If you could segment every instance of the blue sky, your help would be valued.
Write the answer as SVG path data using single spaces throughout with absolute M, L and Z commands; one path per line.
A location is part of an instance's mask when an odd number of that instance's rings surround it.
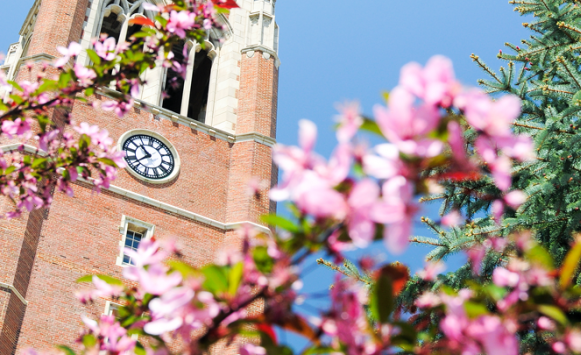
M 280 27 L 280 58 L 282 62 L 279 87 L 278 141 L 285 144 L 295 144 L 298 119 L 307 118 L 317 123 L 320 133 L 317 149 L 322 155 L 329 155 L 336 142 L 332 130 L 335 103 L 355 99 L 361 101 L 365 113 L 371 113 L 372 106 L 381 101 L 380 93 L 397 85 L 400 67 L 411 61 L 425 63 L 432 55 L 439 54 L 447 56 L 453 60 L 457 76 L 465 85 L 476 85 L 476 80 L 485 77 L 468 56 L 474 52 L 496 70 L 502 64 L 496 58 L 499 49 L 504 49 L 504 42 L 518 43 L 531 35 L 520 25 L 527 20 L 521 18 L 505 0 L 360 0 L 356 1 L 336 0 L 278 0 L 276 17 Z M 0 24 L 0 51 L 6 51 L 9 44 L 17 41 L 19 30 L 33 0 L 21 0 L 4 7 L 4 17 Z M 431 249 L 412 246 L 403 256 L 388 256 L 380 243 L 363 252 L 385 255 L 388 261 L 398 260 L 408 264 L 413 273 L 423 265 L 423 256 Z M 305 278 L 305 292 L 318 292 L 327 288 L 333 274 L 316 266 Z M 449 270 L 463 263 L 463 257 L 455 257 L 448 261 Z M 430 236 L 429 232 L 419 226 L 414 234 Z M 297 349 L 302 344 L 293 337 L 286 337 Z M 324 305 L 324 301 L 309 300 L 310 307 Z M 424 214 L 434 216 L 434 211 L 426 210 Z

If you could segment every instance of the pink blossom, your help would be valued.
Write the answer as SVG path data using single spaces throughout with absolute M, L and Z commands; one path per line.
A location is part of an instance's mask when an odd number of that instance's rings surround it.
M 298 186 L 294 189 L 292 200 L 295 201 L 300 210 L 317 218 L 322 218 L 333 217 L 339 219 L 344 218 L 347 212 L 347 205 L 342 194 L 333 189 L 328 182 L 320 177 L 315 173 L 311 171 L 304 172 L 303 178 Z
M 444 271 L 446 267 L 444 263 L 440 261 L 436 261 L 438 262 L 428 262 L 423 270 L 421 270 L 417 273 L 420 278 L 427 281 L 431 281 L 435 280 L 440 273 Z
M 442 218 L 441 223 L 443 226 L 450 227 L 454 227 L 459 226 L 463 219 L 461 214 L 457 210 L 453 210 Z
M 160 12 L 160 7 L 156 5 L 147 2 L 143 2 L 142 7 L 143 5 L 144 10 L 146 10 L 154 12 Z
M 499 317 L 493 316 L 481 316 L 476 320 L 471 322 L 466 331 L 470 336 L 479 341 L 482 345 L 486 354 L 511 355 L 519 355 L 519 344 L 515 334 L 514 334 L 508 330 Z
M 482 266 L 482 260 L 484 260 L 484 256 L 486 256 L 486 249 L 479 245 L 475 247 L 471 248 L 467 251 L 468 257 L 469 260 L 472 265 L 472 272 L 478 275 L 480 275 L 480 270 Z
M 501 267 L 497 267 L 493 272 L 492 280 L 495 285 L 502 287 L 513 287 L 517 285 L 520 279 L 519 274 L 510 271 L 505 268 Z
M 136 268 L 141 268 L 148 265 L 159 264 L 169 256 L 168 251 L 161 249 L 161 242 L 155 241 L 151 239 L 145 239 L 140 242 L 137 251 L 127 248 L 124 249 L 123 252 L 130 257 L 133 263 L 134 267 L 129 267 L 123 270 L 133 270 Z
M 553 343 L 552 346 L 551 346 L 553 350 L 554 351 L 559 354 L 561 354 L 565 353 L 566 349 L 566 347 L 564 343 L 562 342 L 557 342 Z
M 512 135 L 511 128 L 512 122 L 518 118 L 521 112 L 521 100 L 517 97 L 513 95 L 505 95 L 495 102 L 485 93 L 478 89 L 473 89 L 458 96 L 455 101 L 455 105 L 464 110 L 467 119 L 471 126 L 493 137 L 507 137 Z
M 29 118 L 21 119 L 20 118 L 13 121 L 6 120 L 2 122 L 2 132 L 8 136 L 8 138 L 12 138 L 13 136 L 24 137 L 28 137 L 31 135 L 30 131 L 33 120 Z
M 302 180 L 304 172 L 323 162 L 322 158 L 312 152 L 317 136 L 317 130 L 316 126 L 313 122 L 306 120 L 301 120 L 299 123 L 299 147 L 287 147 L 279 144 L 274 147 L 273 152 L 273 160 L 283 171 L 283 180 L 281 184 L 272 188 L 269 193 L 270 198 L 275 201 L 283 201 L 289 199 L 293 188 Z
M 440 105 L 444 107 L 449 107 L 452 103 L 457 92 L 460 88 L 460 84 L 455 79 L 452 63 L 448 58 L 441 56 L 433 56 L 423 69 L 418 63 L 410 63 L 404 66 L 401 70 L 399 85 L 431 105 Z
M 240 355 L 266 355 L 266 349 L 260 346 L 255 345 L 251 343 L 247 343 L 240 347 L 239 352 L 240 350 Z
M 355 186 L 349 195 L 348 202 L 350 210 L 347 224 L 348 228 L 349 234 L 355 245 L 359 247 L 365 247 L 373 240 L 375 233 L 375 223 L 372 218 L 372 211 L 379 201 L 379 197 L 380 189 L 376 182 L 369 179 L 364 179 Z
M 149 305 L 153 317 L 153 321 L 147 324 L 144 329 L 148 333 L 154 335 L 160 335 L 179 328 L 183 323 L 180 313 L 181 309 L 190 303 L 195 294 L 191 289 L 182 287 L 180 288 L 175 288 L 163 294 L 160 298 L 156 298 L 151 301 Z
M 414 303 L 415 305 L 420 308 L 432 308 L 437 306 L 441 304 L 441 301 L 439 296 L 431 292 L 424 292 Z
M 145 292 L 154 295 L 161 295 L 181 283 L 182 279 L 181 274 L 177 272 L 174 272 L 168 275 L 167 272 L 167 268 L 160 264 L 154 264 L 149 266 L 147 270 L 141 268 L 137 268 L 136 273 L 128 273 L 126 275 L 134 278 L 128 278 L 140 282 L 140 288 Z
M 377 122 L 385 136 L 391 143 L 395 144 L 402 153 L 414 156 L 425 157 L 433 157 L 439 155 L 443 149 L 443 145 L 441 141 L 433 139 L 427 138 L 427 134 L 436 128 L 440 120 L 440 115 L 437 109 L 433 106 L 425 104 L 416 109 L 414 106 L 414 97 L 405 90 L 400 87 L 396 87 L 390 94 L 388 109 L 380 105 L 373 107 Z
M 384 203 L 374 209 L 373 218 L 380 223 L 387 223 L 388 225 L 384 233 L 384 240 L 388 249 L 394 253 L 402 253 L 408 245 L 412 227 L 412 219 L 418 207 L 413 202 L 413 185 L 402 176 L 397 176 L 390 179 L 383 184 L 382 191 Z
M 117 297 L 121 295 L 123 288 L 121 285 L 115 285 L 109 284 L 96 276 L 93 276 L 92 281 L 96 288 L 93 292 L 94 297 L 100 297 L 104 298 Z
M 94 70 L 85 67 L 81 64 L 77 63 L 74 67 L 74 71 L 76 76 L 79 81 L 80 85 L 84 86 L 88 86 L 92 84 L 93 82 L 93 78 L 94 80 L 97 76 Z
M 516 209 L 526 201 L 527 197 L 527 195 L 523 192 L 519 190 L 514 190 L 505 195 L 503 199 L 505 203 L 509 206 L 514 209 Z
M 261 192 L 261 191 L 266 189 L 270 186 L 267 180 L 263 180 L 259 177 L 258 176 L 254 176 L 248 181 L 247 186 L 247 195 L 253 197 L 258 196 Z
M 49 147 L 49 144 L 55 141 L 55 140 L 58 136 L 60 132 L 60 130 L 59 129 L 55 129 L 39 136 L 39 147 L 41 150 L 48 151 Z
M 337 130 L 337 138 L 340 143 L 345 143 L 351 140 L 355 135 L 360 126 L 363 124 L 363 119 L 360 114 L 360 104 L 357 102 L 349 102 L 344 104 L 336 106 L 340 114 L 336 119 L 339 123 L 339 126 Z
M 577 329 L 572 329 L 566 336 L 565 341 L 568 346 L 573 352 L 577 352 L 577 353 L 581 352 L 581 331 Z
M 102 42 L 97 40 L 94 44 L 94 47 L 97 55 L 107 61 L 110 61 L 114 59 L 116 55 L 115 53 L 116 47 L 116 43 L 115 38 L 109 37 Z
M 543 316 L 542 316 L 537 320 L 537 324 L 538 326 L 541 330 L 545 330 L 552 331 L 556 329 L 556 325 L 555 324 L 552 320 L 547 317 Z
M 181 38 L 185 38 L 186 34 L 186 31 L 192 29 L 195 24 L 195 18 L 193 14 L 187 11 L 182 11 L 178 12 L 173 10 L 170 14 L 170 17 L 166 27 L 169 32 L 177 35 Z
M 54 65 L 58 68 L 63 68 L 69 61 L 72 57 L 75 57 L 79 55 L 82 50 L 82 46 L 78 43 L 74 42 L 71 42 L 68 48 L 63 47 L 58 45 L 57 50 L 64 56 L 55 61 Z
M 133 107 L 134 103 L 134 101 L 130 99 L 129 101 L 110 101 L 104 102 L 101 106 L 101 108 L 105 111 L 114 111 L 117 115 L 120 118 L 124 117 Z
M 399 157 L 399 151 L 395 145 L 387 143 L 377 145 L 374 149 L 377 155 L 369 154 L 364 155 L 363 160 L 363 168 L 366 174 L 379 179 L 388 179 L 404 172 L 405 168 Z
M 500 190 L 505 191 L 509 189 L 511 185 L 512 181 L 512 174 L 511 170 L 512 166 L 510 159 L 504 156 L 498 158 L 495 162 L 489 164 L 495 184 Z

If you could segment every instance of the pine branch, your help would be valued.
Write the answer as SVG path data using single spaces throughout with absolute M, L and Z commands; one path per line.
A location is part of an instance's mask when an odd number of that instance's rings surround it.
M 489 67 L 477 56 L 473 54 L 471 54 L 470 57 L 474 61 L 485 71 L 502 85 L 504 84 Z

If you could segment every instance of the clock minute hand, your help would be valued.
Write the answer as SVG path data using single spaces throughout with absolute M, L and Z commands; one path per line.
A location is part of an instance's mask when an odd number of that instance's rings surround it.
M 152 156 L 146 149 L 142 147 L 142 149 L 146 154 L 145 156 L 137 160 L 137 162 L 139 162 L 143 159 L 152 157 Z

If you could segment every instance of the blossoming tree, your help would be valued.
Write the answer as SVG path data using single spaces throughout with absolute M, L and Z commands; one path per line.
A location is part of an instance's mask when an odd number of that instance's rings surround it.
M 331 304 L 319 317 L 307 317 L 292 307 L 300 296 L 300 268 L 308 256 L 321 251 L 337 262 L 345 260 L 344 251 L 382 239 L 389 250 L 398 254 L 408 246 L 412 223 L 418 212 L 417 196 L 440 191 L 445 184 L 477 182 L 488 186 L 493 222 L 500 226 L 503 215 L 517 209 L 527 198 L 525 193 L 512 187 L 512 166 L 536 159 L 532 138 L 516 134 L 511 125 L 521 113 L 521 99 L 510 94 L 493 101 L 483 90 L 464 88 L 455 78 L 450 60 L 435 56 L 424 67 L 413 62 L 402 68 L 399 85 L 392 90 L 385 105 L 376 105 L 373 119 L 362 116 L 356 103 L 347 103 L 341 108 L 337 136 L 339 143 L 328 161 L 314 152 L 318 128 L 307 119 L 299 122 L 299 147 L 275 146 L 274 159 L 283 172 L 282 182 L 270 190 L 271 200 L 288 202 L 294 216 L 291 220 L 278 215 L 264 216 L 264 222 L 277 228 L 275 235 L 262 234 L 248 226 L 241 227 L 242 246 L 223 253 L 214 263 L 197 269 L 180 260 L 179 251 L 171 240 L 143 240 L 137 251 L 125 250 L 135 263 L 123 271 L 124 281 L 105 275 L 91 275 L 80 279 L 79 302 L 87 303 L 99 297 L 115 298 L 123 305 L 118 315 L 82 320 L 86 326 L 75 347 L 57 346 L 65 354 L 194 354 L 207 353 L 217 342 L 235 342 L 243 355 L 292 354 L 292 350 L 276 340 L 275 328 L 295 332 L 310 341 L 303 354 L 520 354 L 519 341 L 531 333 L 537 336 L 541 353 L 581 353 L 581 326 L 578 314 L 580 289 L 572 283 L 581 254 L 581 242 L 575 242 L 562 260 L 556 260 L 525 229 L 502 237 L 482 232 L 482 243 L 468 250 L 473 279 L 487 281 L 481 275 L 491 275 L 491 282 L 467 281 L 452 288 L 439 282 L 440 263 L 430 263 L 411 281 L 408 268 L 399 264 L 378 264 L 367 258 L 358 261 L 358 277 L 337 277 L 330 293 Z M 94 109 L 115 111 L 121 119 L 133 105 L 132 95 L 139 89 L 141 72 L 160 63 L 180 72 L 182 65 L 171 54 L 172 44 L 186 37 L 202 39 L 211 28 L 221 28 L 215 14 L 237 5 L 232 0 L 196 1 L 176 0 L 172 5 L 147 7 L 158 14 L 154 21 L 144 18 L 132 20 L 145 28 L 128 43 L 117 43 L 111 38 L 96 39 L 87 54 L 93 60 L 91 66 L 69 65 L 82 49 L 75 43 L 59 50 L 63 56 L 50 65 L 28 67 L 37 81 L 1 82 L 4 97 L 0 104 L 1 134 L 23 141 L 38 140 L 39 155 L 10 155 L 1 158 L 0 192 L 16 203 L 8 218 L 16 218 L 21 212 L 50 205 L 52 186 L 71 194 L 70 184 L 80 177 L 92 179 L 97 190 L 115 178 L 116 169 L 124 166 L 123 154 L 115 151 L 106 131 L 86 124 L 77 125 L 67 111 L 75 100 L 87 100 L 99 87 L 114 85 L 120 97 Z M 439 224 L 457 233 L 464 210 L 451 210 Z M 423 290 L 412 306 L 398 301 L 411 283 L 421 284 Z M 357 140 L 358 133 L 376 135 L 383 142 L 370 148 Z M 494 271 L 481 270 L 483 257 L 497 259 Z M 57 110 L 63 119 L 55 123 L 48 119 L 50 110 Z M 259 184 L 251 183 L 255 194 L 262 194 Z M 261 312 L 249 312 L 250 305 L 261 306 Z

